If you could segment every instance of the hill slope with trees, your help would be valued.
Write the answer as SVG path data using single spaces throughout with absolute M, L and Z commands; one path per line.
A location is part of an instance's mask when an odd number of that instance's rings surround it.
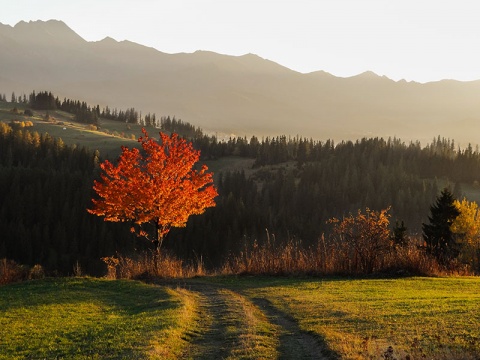
M 423 84 L 403 81 L 397 82 L 368 72 L 347 78 L 336 77 L 321 71 L 303 75 L 256 55 L 229 56 L 203 51 L 187 54 L 168 54 L 127 41 L 118 42 L 110 38 L 95 42 L 87 42 L 62 22 L 52 21 L 21 22 L 14 26 L 0 26 L 0 76 L 2 91 L 13 90 L 18 94 L 31 89 L 49 89 L 63 97 L 84 99 L 88 102 L 120 108 L 127 105 L 152 113 L 174 114 L 211 132 L 252 136 L 287 135 L 312 136 L 317 139 L 354 140 L 364 137 L 379 136 L 386 138 L 396 136 L 408 141 L 419 140 L 425 143 L 438 134 L 454 138 L 465 147 L 469 142 L 478 143 L 480 103 L 478 99 L 480 81 L 462 82 L 448 80 Z
M 161 117 L 157 125 L 165 132 L 178 132 L 200 150 L 202 158 L 215 173 L 215 182 L 219 195 L 216 199 L 216 207 L 207 210 L 202 216 L 190 218 L 185 229 L 175 229 L 164 239 L 164 248 L 185 259 L 201 256 L 209 267 L 218 267 L 231 255 L 256 242 L 263 243 L 272 234 L 279 243 L 296 239 L 306 246 L 314 244 L 322 236 L 333 231 L 328 219 L 345 217 L 367 208 L 378 211 L 389 208 L 392 224 L 404 224 L 402 233 L 421 239 L 422 226 L 427 220 L 430 207 L 441 189 L 449 185 L 457 199 L 462 198 L 462 186 L 480 192 L 480 151 L 469 146 L 463 150 L 456 147 L 453 140 L 438 137 L 423 148 L 419 142 L 405 143 L 398 139 L 366 138 L 355 141 L 343 141 L 336 144 L 330 139 L 324 142 L 300 137 L 232 138 L 225 140 L 204 134 L 202 130 L 175 118 Z M 0 258 L 5 257 L 27 264 L 40 263 L 49 269 L 68 273 L 77 261 L 90 273 L 102 272 L 99 258 L 112 255 L 117 251 L 129 253 L 144 248 L 148 245 L 129 233 L 126 224 L 108 224 L 88 214 L 86 210 L 91 206 L 93 180 L 98 179 L 100 154 L 77 143 L 66 144 L 59 138 L 34 131 L 41 122 L 34 122 L 31 128 L 22 127 L 22 122 L 13 121 L 0 127 L 0 177 L 1 181 L 0 230 L 7 240 L 0 244 Z M 54 107 L 77 103 L 70 111 L 83 108 L 96 115 L 101 124 L 105 110 L 82 102 L 65 99 L 62 103 L 50 93 L 44 92 L 29 97 L 43 95 Z M 22 104 L 8 104 L 20 108 Z M 141 124 L 144 118 L 135 120 Z

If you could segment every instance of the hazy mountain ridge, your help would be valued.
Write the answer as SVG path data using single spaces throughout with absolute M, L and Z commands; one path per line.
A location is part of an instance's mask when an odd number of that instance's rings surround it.
M 464 82 L 448 80 L 423 84 L 414 82 L 396 81 L 368 72 L 347 78 L 340 78 L 322 71 L 305 74 L 299 73 L 256 55 L 229 56 L 201 50 L 194 53 L 169 54 L 128 41 L 117 41 L 109 37 L 95 42 L 87 42 L 61 21 L 20 22 L 13 27 L 0 24 L 0 91 L 21 93 L 36 90 L 50 90 L 61 97 L 85 99 L 89 103 L 121 108 L 134 107 L 144 112 L 154 112 L 158 115 L 174 115 L 206 130 L 245 135 L 271 135 L 284 134 L 308 136 L 318 139 L 354 139 L 364 136 L 397 136 L 405 140 L 416 139 L 427 141 L 438 134 L 452 138 L 464 145 L 469 142 L 480 143 L 480 94 L 480 81 Z

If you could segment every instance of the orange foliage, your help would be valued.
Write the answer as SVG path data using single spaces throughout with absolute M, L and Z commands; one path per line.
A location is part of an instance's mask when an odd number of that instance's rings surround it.
M 341 220 L 334 218 L 328 221 L 334 225 L 334 233 L 345 256 L 345 264 L 348 272 L 352 272 L 371 273 L 382 267 L 382 261 L 392 247 L 389 226 L 389 208 L 380 211 L 376 211 L 366 208 L 365 214 L 358 210 L 357 216 L 351 215 Z
M 144 151 L 145 156 L 138 148 L 130 149 L 122 146 L 122 153 L 116 166 L 107 160 L 100 165 L 102 172 L 100 181 L 94 181 L 94 188 L 99 198 L 92 200 L 94 207 L 87 210 L 93 214 L 104 217 L 104 221 L 130 221 L 139 226 L 137 230 L 133 229 L 141 236 L 147 236 L 147 232 L 141 228 L 143 224 L 152 223 L 156 229 L 156 237 L 153 241 L 157 244 L 157 249 L 161 243 L 161 239 L 167 234 L 171 227 L 184 227 L 190 215 L 202 214 L 206 208 L 215 206 L 214 198 L 218 195 L 213 183 L 212 173 L 207 173 L 207 168 L 204 164 L 199 171 L 192 168 L 199 161 L 200 151 L 194 150 L 192 144 L 174 134 L 170 136 L 160 132 L 160 143 L 149 137 L 145 129 L 141 129 L 144 135 L 138 139 Z

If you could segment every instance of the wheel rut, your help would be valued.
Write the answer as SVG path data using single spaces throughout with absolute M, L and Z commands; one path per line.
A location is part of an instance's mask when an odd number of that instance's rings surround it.
M 296 321 L 275 307 L 269 300 L 261 298 L 250 298 L 242 294 L 220 286 L 193 282 L 183 284 L 182 288 L 199 294 L 199 320 L 198 329 L 189 341 L 189 345 L 185 350 L 182 358 L 187 359 L 328 359 L 335 359 L 320 337 L 301 330 Z
M 337 358 L 328 348 L 322 339 L 317 336 L 301 330 L 296 321 L 286 314 L 273 306 L 269 300 L 262 298 L 254 298 L 253 301 L 267 316 L 271 322 L 281 328 L 280 337 L 279 359 L 309 359 L 314 360 L 333 359 Z
M 275 330 L 263 314 L 250 300 L 238 293 L 222 287 L 213 286 L 209 284 L 192 283 L 185 286 L 186 290 L 195 292 L 200 295 L 199 312 L 199 326 L 201 330 L 192 339 L 188 348 L 185 353 L 185 358 L 200 359 L 256 359 L 277 358 L 276 353 Z
M 229 306 L 226 298 L 220 292 L 217 288 L 206 285 L 196 285 L 187 286 L 188 290 L 197 292 L 201 294 L 200 311 L 200 321 L 202 329 L 206 329 L 202 335 L 194 338 L 184 358 L 205 359 L 227 359 L 235 345 L 236 339 L 229 333 L 228 329 L 232 324 L 233 319 L 229 319 Z

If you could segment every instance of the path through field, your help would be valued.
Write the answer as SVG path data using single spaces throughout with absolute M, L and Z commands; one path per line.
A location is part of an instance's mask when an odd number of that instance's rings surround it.
M 326 359 L 326 357 L 321 354 L 325 351 L 324 345 L 320 344 L 320 339 L 317 337 L 301 330 L 296 322 L 287 315 L 277 309 L 267 300 L 259 298 L 254 299 L 254 301 L 267 315 L 272 322 L 281 327 L 280 342 L 280 357 L 286 359 Z
M 200 325 L 193 335 L 188 347 L 183 354 L 185 359 L 298 359 L 327 359 L 321 339 L 314 335 L 302 331 L 297 323 L 272 305 L 268 300 L 259 298 L 250 299 L 238 292 L 211 284 L 192 283 L 183 285 L 186 290 L 199 294 L 199 312 L 198 316 Z

